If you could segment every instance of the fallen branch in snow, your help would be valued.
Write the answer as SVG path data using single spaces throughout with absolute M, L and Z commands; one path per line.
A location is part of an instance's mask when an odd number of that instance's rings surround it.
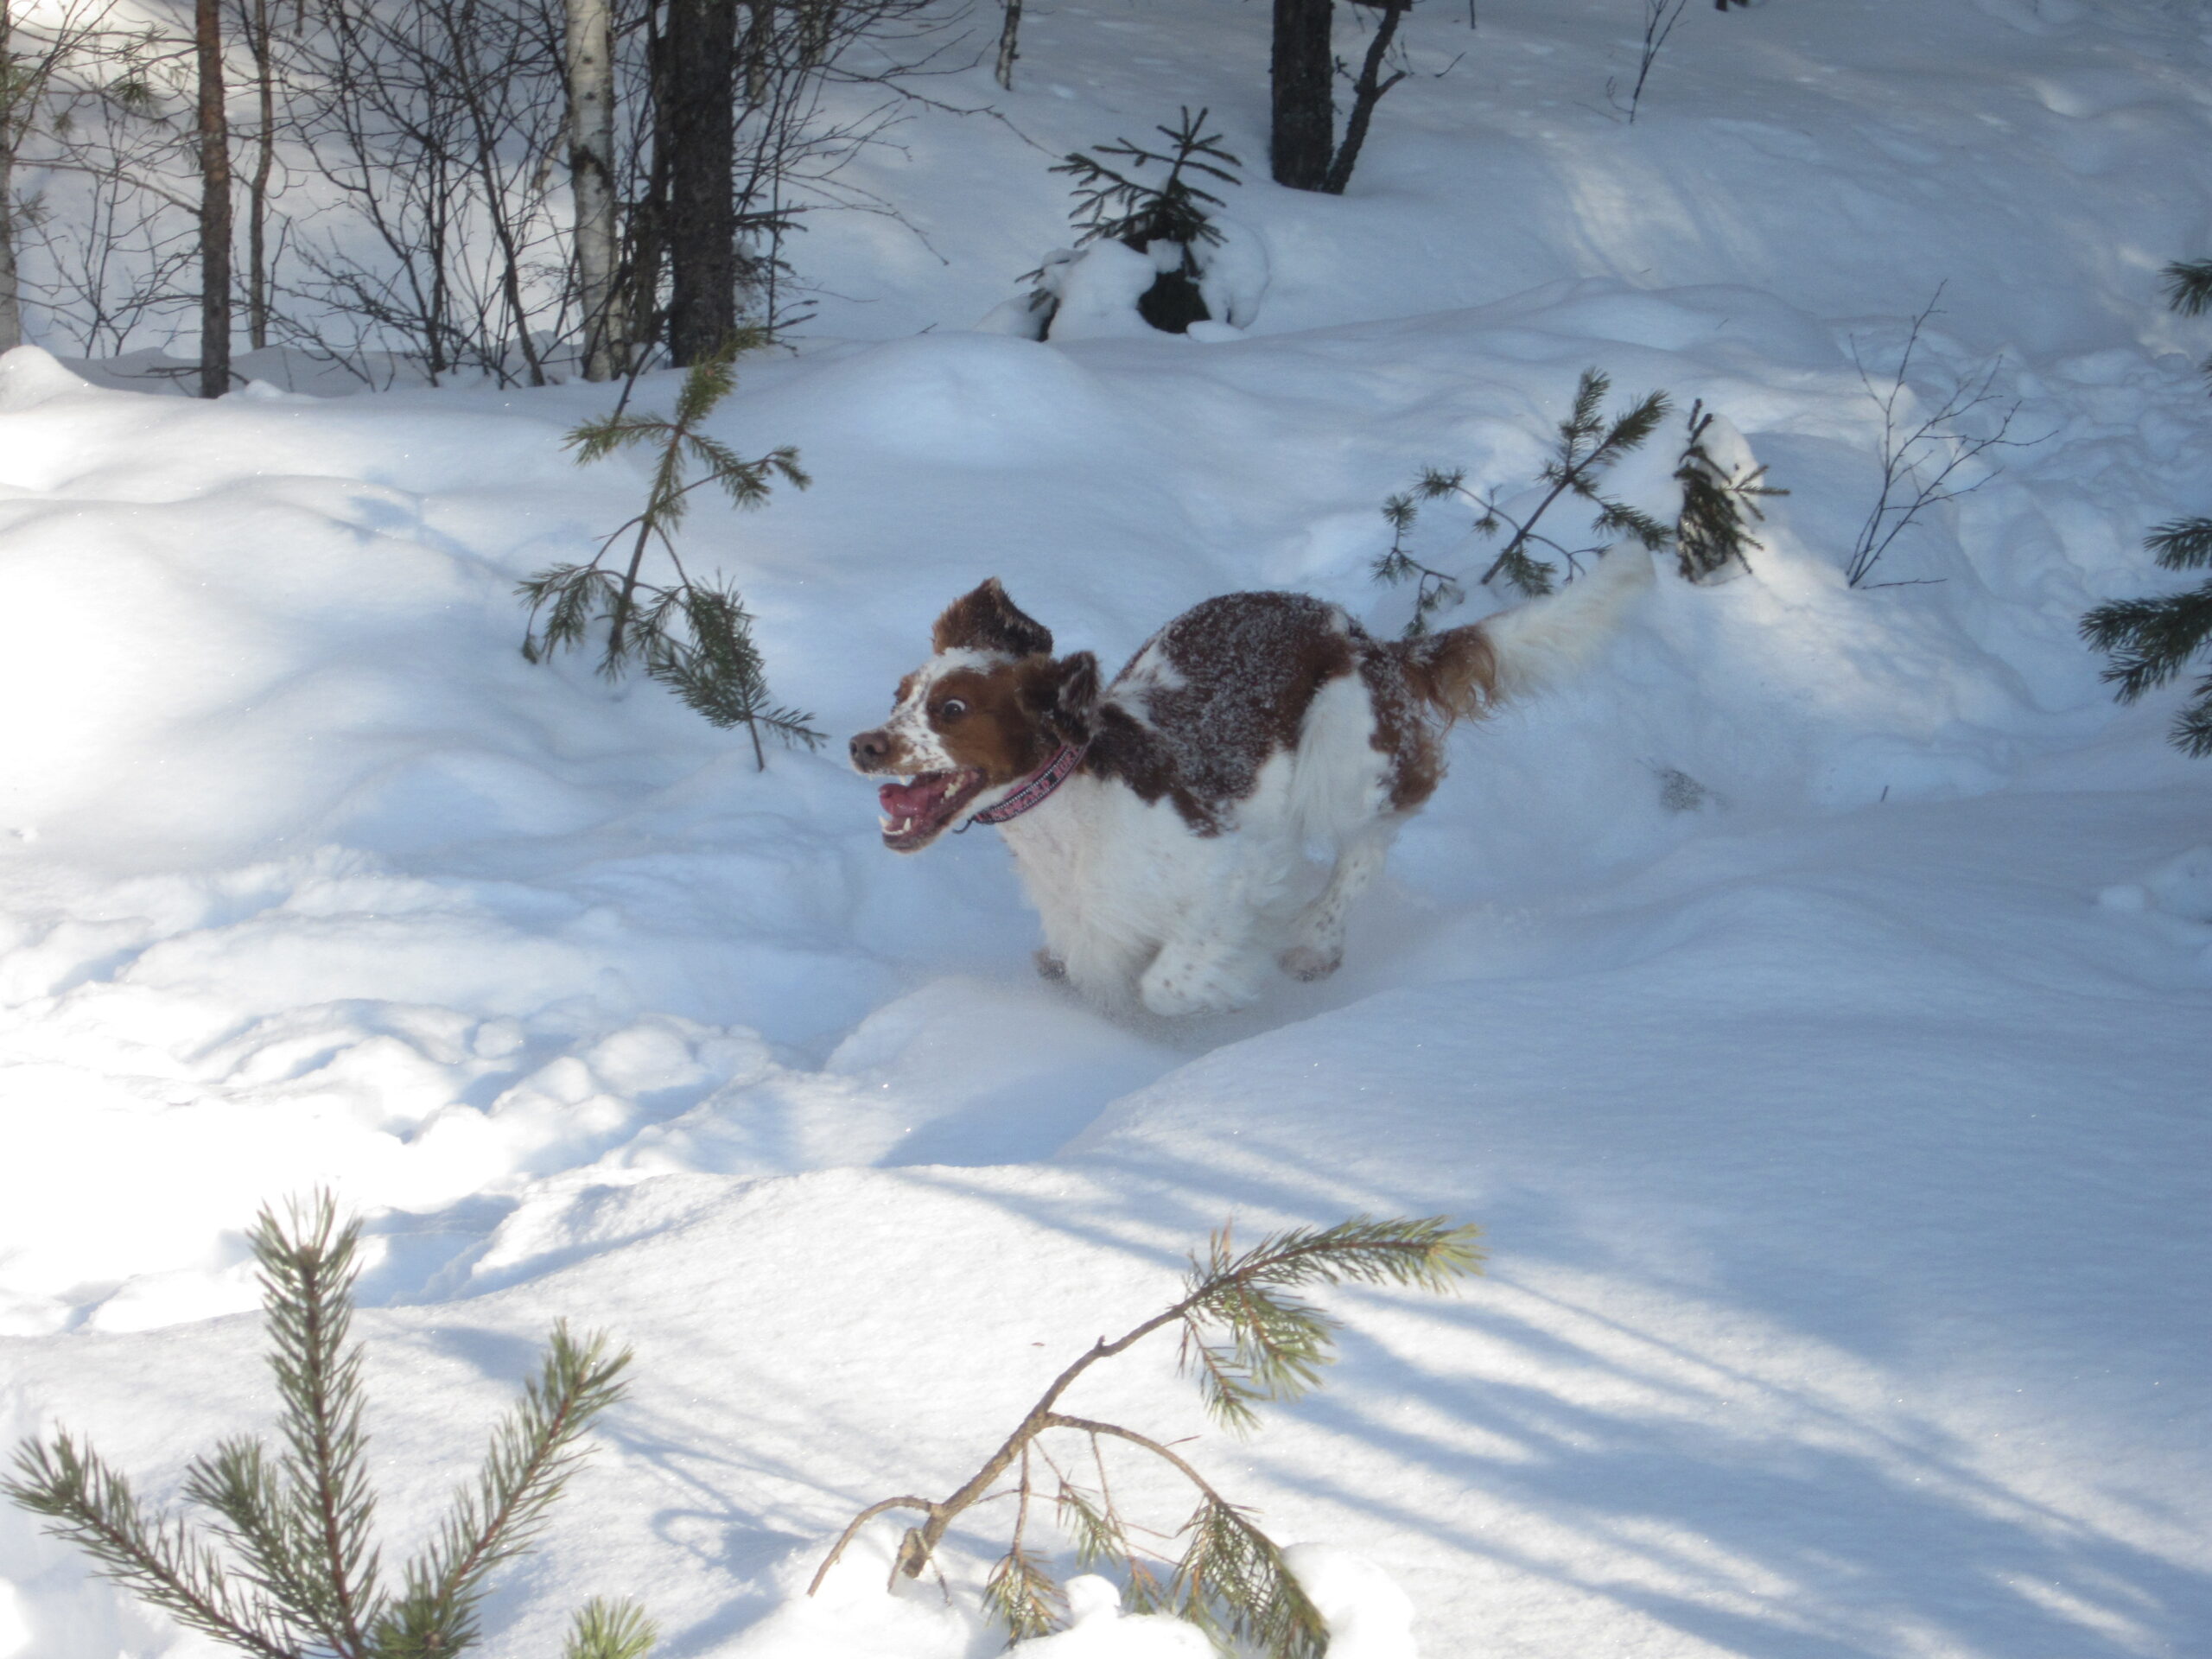
M 447 1659 L 478 1641 L 477 1611 L 491 1570 L 526 1550 L 581 1455 L 584 1431 L 623 1394 L 629 1350 L 609 1354 L 606 1336 L 571 1337 L 563 1321 L 554 1327 L 539 1375 L 525 1382 L 523 1400 L 497 1428 L 474 1491 L 461 1490 L 432 1541 L 408 1563 L 397 1596 L 381 1587 L 362 1423 L 361 1344 L 349 1344 L 359 1221 L 339 1224 L 330 1195 L 321 1192 L 283 1223 L 264 1209 L 251 1238 L 261 1275 L 284 1447 L 274 1459 L 259 1439 L 232 1438 L 188 1466 L 184 1496 L 215 1515 L 214 1535 L 232 1546 L 236 1569 L 188 1518 L 150 1515 L 124 1477 L 67 1432 L 18 1446 L 15 1478 L 0 1484 L 10 1500 L 48 1519 L 48 1533 L 83 1547 L 110 1576 L 189 1628 L 259 1659 Z M 593 1599 L 575 1614 L 563 1659 L 642 1659 L 656 1637 L 652 1624 L 633 1604 Z
M 1164 1327 L 1180 1326 L 1182 1371 L 1196 1379 L 1211 1415 L 1238 1434 L 1256 1426 L 1256 1402 L 1294 1400 L 1320 1382 L 1319 1368 L 1333 1361 L 1335 1319 L 1285 1292 L 1306 1284 L 1396 1283 L 1441 1293 L 1480 1268 L 1474 1226 L 1450 1226 L 1443 1217 L 1374 1219 L 1358 1216 L 1332 1227 L 1289 1229 L 1238 1253 L 1228 1225 L 1211 1235 L 1204 1266 L 1193 1256 L 1183 1298 L 1111 1342 L 1102 1338 L 1059 1374 L 1008 1436 L 966 1483 L 942 1501 L 902 1494 L 861 1510 L 836 1540 L 809 1586 L 816 1593 L 864 1525 L 893 1509 L 918 1511 L 925 1518 L 904 1535 L 892 1579 L 919 1577 L 956 1518 L 976 1503 L 1010 1494 L 1018 1500 L 1009 1546 L 987 1580 L 985 1605 L 1014 1639 L 1044 1634 L 1059 1626 L 1065 1604 L 1059 1585 L 1025 1541 L 1039 1461 L 1055 1476 L 1057 1519 L 1072 1538 L 1081 1567 L 1111 1560 L 1128 1573 L 1124 1598 L 1135 1611 L 1168 1611 L 1222 1639 L 1247 1643 L 1274 1659 L 1320 1659 L 1329 1634 L 1272 1540 L 1174 1450 L 1126 1427 L 1059 1412 L 1058 1402 L 1084 1371 Z M 1110 1438 L 1165 1460 L 1200 1493 L 1198 1506 L 1180 1531 L 1191 1540 L 1164 1584 L 1142 1555 L 1114 1500 L 1100 1442 Z M 1049 1430 L 1086 1435 L 1098 1484 L 1089 1489 L 1069 1478 L 1040 1443 Z
M 715 484 L 740 507 L 755 507 L 766 500 L 774 475 L 804 489 L 810 482 L 788 445 L 747 461 L 700 429 L 709 414 L 734 386 L 734 360 L 740 351 L 767 343 L 766 333 L 757 328 L 741 331 L 691 368 L 678 395 L 673 420 L 621 412 L 575 429 L 566 440 L 584 465 L 639 443 L 655 442 L 659 449 L 645 509 L 610 534 L 589 563 L 552 566 L 518 585 L 531 608 L 522 653 L 533 664 L 560 650 L 580 648 L 595 624 L 606 625 L 601 674 L 618 678 L 632 658 L 716 727 L 746 726 L 760 769 L 765 769 L 764 726 L 786 744 L 814 748 L 823 740 L 805 713 L 770 702 L 764 664 L 749 632 L 751 619 L 734 586 L 691 579 L 671 538 L 694 490 Z M 674 584 L 652 582 L 642 575 L 645 555 L 657 539 L 676 571 Z M 619 576 L 601 563 L 623 537 L 634 529 L 626 565 Z M 704 465 L 702 477 L 685 482 L 687 460 Z

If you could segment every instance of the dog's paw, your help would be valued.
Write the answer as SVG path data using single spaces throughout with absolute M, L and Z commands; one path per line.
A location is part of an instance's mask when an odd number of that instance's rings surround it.
M 1065 980 L 1067 975 L 1066 964 L 1064 960 L 1045 947 L 1039 947 L 1034 951 L 1033 958 L 1036 972 L 1044 980 L 1054 982 Z
M 1286 975 L 1300 981 L 1312 982 L 1328 977 L 1340 967 L 1343 957 L 1341 948 L 1328 951 L 1303 944 L 1285 950 L 1278 960 Z
M 1154 1014 L 1172 1018 L 1228 1012 L 1246 1007 L 1257 1000 L 1257 989 L 1243 981 L 1201 964 L 1182 964 L 1165 969 L 1157 963 L 1140 981 L 1140 994 L 1144 1006 Z

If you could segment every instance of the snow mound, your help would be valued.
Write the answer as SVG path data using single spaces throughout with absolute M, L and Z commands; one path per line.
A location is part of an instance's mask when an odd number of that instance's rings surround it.
M 49 353 L 35 346 L 23 345 L 0 354 L 0 414 L 31 410 L 58 397 L 91 389 L 90 383 L 66 368 Z

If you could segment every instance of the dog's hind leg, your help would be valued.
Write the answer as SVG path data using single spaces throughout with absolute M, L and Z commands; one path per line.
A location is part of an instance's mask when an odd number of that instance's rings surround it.
M 1381 873 L 1400 822 L 1393 817 L 1376 821 L 1354 835 L 1339 848 L 1333 868 L 1324 890 L 1300 912 L 1291 925 L 1290 942 L 1279 958 L 1282 969 L 1294 978 L 1310 982 L 1328 976 L 1341 965 L 1349 908 Z

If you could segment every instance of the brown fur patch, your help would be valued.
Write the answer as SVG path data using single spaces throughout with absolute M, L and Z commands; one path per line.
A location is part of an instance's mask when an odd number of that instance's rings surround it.
M 1051 653 L 1053 641 L 1050 630 L 1016 607 L 995 576 L 952 603 L 938 619 L 932 631 L 932 649 L 939 654 L 956 648 L 992 652 L 1019 658 Z
M 1040 716 L 1057 683 L 1055 663 L 1040 656 L 982 670 L 958 669 L 944 675 L 931 689 L 925 714 L 943 747 L 957 766 L 980 771 L 991 785 L 1012 782 L 1044 766 L 1054 746 Z
M 1494 649 L 1478 626 L 1468 626 L 1417 640 L 1368 644 L 1360 668 L 1370 694 L 1377 723 L 1373 744 L 1391 760 L 1390 799 L 1394 811 L 1411 812 L 1427 802 L 1440 781 L 1446 764 L 1443 737 L 1456 719 L 1478 717 L 1487 712 L 1496 696 L 1497 668 Z
M 1248 592 L 1207 600 L 1166 626 L 1123 668 L 1102 711 L 1090 769 L 1122 779 L 1147 802 L 1167 798 L 1195 832 L 1211 836 L 1231 826 L 1233 804 L 1249 795 L 1268 756 L 1295 747 L 1307 708 L 1324 684 L 1352 671 L 1360 635 L 1337 607 L 1301 594 Z

